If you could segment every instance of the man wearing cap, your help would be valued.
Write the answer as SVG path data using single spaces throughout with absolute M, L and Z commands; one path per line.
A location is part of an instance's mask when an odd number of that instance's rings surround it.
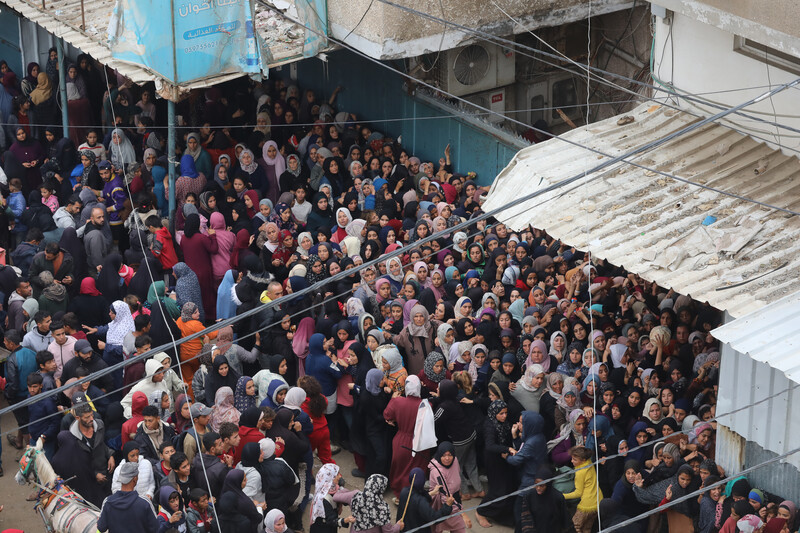
M 198 439 L 201 446 L 203 437 L 207 432 L 207 426 L 212 409 L 199 402 L 191 404 L 190 411 L 190 415 L 193 420 L 193 429 L 190 429 L 184 439 L 182 452 L 187 456 L 191 464 L 198 452 Z
M 52 465 L 55 472 L 65 479 L 75 477 L 68 482 L 72 488 L 88 501 L 99 506 L 110 492 L 110 480 L 115 464 L 113 456 L 114 451 L 105 444 L 105 428 L 103 422 L 95 419 L 94 412 L 88 402 L 80 402 L 73 406 L 72 413 L 75 417 L 68 430 L 62 431 L 58 436 L 59 449 L 53 458 Z
M 125 192 L 123 180 L 120 174 L 113 172 L 112 165 L 109 161 L 103 160 L 98 165 L 98 169 L 100 176 L 104 183 L 102 194 L 113 239 L 119 243 L 120 252 L 127 248 L 127 234 L 124 228 L 124 222 L 123 213 L 125 200 L 127 196 Z
M 124 533 L 155 532 L 160 528 L 151 504 L 136 492 L 135 487 L 138 480 L 138 468 L 137 463 L 125 463 L 119 467 L 118 479 L 121 484 L 120 490 L 106 498 L 103 502 L 99 519 L 97 523 L 98 531 L 113 533 Z
M 76 376 L 77 369 L 82 367 L 91 375 L 108 367 L 101 357 L 93 352 L 92 348 L 89 342 L 83 338 L 75 342 L 75 357 L 64 364 L 60 382 L 64 383 L 71 378 Z M 100 389 L 104 392 L 108 392 L 112 390 L 112 379 L 110 373 L 103 376 L 93 376 L 92 382 Z

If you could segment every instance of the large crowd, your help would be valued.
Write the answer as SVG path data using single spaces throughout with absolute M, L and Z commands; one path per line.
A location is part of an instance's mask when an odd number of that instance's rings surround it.
M 452 167 L 449 145 L 438 160 L 422 159 L 336 104 L 337 88 L 328 99 L 281 80 L 241 80 L 197 92 L 178 105 L 181 124 L 176 182 L 170 188 L 165 133 L 151 88 L 135 87 L 81 56 L 66 72 L 70 136 L 61 138 L 57 61 L 53 50 L 45 67 L 31 62 L 22 80 L 0 61 L 1 243 L 8 266 L 0 267 L 5 348 L 4 395 L 12 406 L 34 395 L 42 399 L 13 411 L 18 429 L 5 428 L 7 443 L 21 450 L 40 441 L 53 469 L 86 501 L 100 508 L 100 531 L 289 532 L 309 527 L 312 533 L 430 531 L 436 533 L 502 524 L 526 533 L 574 530 L 580 533 L 609 527 L 663 505 L 665 509 L 619 530 L 631 532 L 797 532 L 795 505 L 751 486 L 743 476 L 676 505 L 670 502 L 727 476 L 714 461 L 719 345 L 709 332 L 721 322 L 718 311 L 579 251 L 532 227 L 516 233 L 495 220 L 477 220 L 459 232 L 450 228 L 478 217 L 487 189 Z M 342 473 L 333 457 L 351 453 L 357 468 Z M 205 327 L 245 314 L 230 325 L 207 333 Z M 172 225 L 167 218 L 170 199 L 178 206 Z M 373 267 L 363 264 L 399 250 Z M 131 359 L 125 369 L 105 369 Z

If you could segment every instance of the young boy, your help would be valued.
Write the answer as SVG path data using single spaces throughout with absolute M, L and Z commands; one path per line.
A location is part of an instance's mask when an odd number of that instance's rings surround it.
M 21 241 L 23 236 L 27 230 L 27 227 L 21 223 L 20 218 L 26 207 L 26 199 L 21 191 L 22 187 L 22 181 L 18 178 L 14 178 L 9 181 L 9 189 L 10 193 L 7 200 L 7 206 L 13 212 L 14 218 L 14 225 L 12 229 L 12 241 L 14 249 Z
M 53 396 L 48 396 L 28 406 L 30 422 L 29 430 L 31 446 L 35 446 L 37 439 L 41 437 L 44 442 L 45 456 L 51 461 L 56 449 L 57 436 L 59 431 L 60 419 Z M 27 376 L 27 386 L 28 394 L 32 397 L 40 395 L 42 391 L 43 377 L 38 373 L 32 373 Z
M 87 340 L 87 336 L 83 329 L 79 319 L 74 312 L 69 312 L 63 315 L 62 320 L 66 334 L 78 340 Z
M 186 509 L 186 519 L 189 533 L 205 533 L 209 531 L 217 531 L 217 527 L 214 520 L 214 513 L 213 506 L 209 500 L 208 492 L 200 487 L 190 490 L 189 497 L 190 502 Z
M 239 429 L 238 425 L 230 422 L 225 422 L 220 425 L 219 432 L 222 443 L 218 454 L 221 459 L 223 455 L 229 455 L 234 457 L 234 465 L 241 459 L 236 456 L 236 450 L 240 442 Z
M 172 474 L 167 476 L 165 483 L 174 483 L 180 489 L 186 500 L 189 500 L 186 496 L 194 485 L 194 482 L 191 476 L 191 464 L 186 455 L 179 451 L 173 454 L 169 460 Z
M 150 249 L 154 256 L 159 259 L 164 270 L 170 270 L 178 261 L 177 256 L 171 235 L 168 229 L 164 228 L 158 215 L 150 215 L 145 222 L 150 232 L 155 235 L 155 239 Z
M 60 380 L 55 378 L 55 374 L 57 367 L 54 355 L 48 351 L 40 351 L 36 353 L 36 361 L 38 368 L 37 373 L 41 375 L 43 379 L 43 385 L 42 390 L 45 391 L 51 390 L 60 386 Z
M 165 480 L 172 474 L 173 478 L 175 477 L 170 463 L 170 459 L 176 452 L 175 448 L 171 441 L 163 441 L 158 448 L 158 452 L 160 460 L 154 463 L 153 468 L 153 473 L 156 486 L 159 490 Z M 168 480 L 165 482 L 174 482 L 174 479 L 172 480 Z
M 157 517 L 159 524 L 159 531 L 167 531 L 171 530 L 182 531 L 186 531 L 186 517 L 183 511 L 183 503 L 180 492 L 172 486 L 165 485 L 158 491 L 158 502 L 161 508 Z

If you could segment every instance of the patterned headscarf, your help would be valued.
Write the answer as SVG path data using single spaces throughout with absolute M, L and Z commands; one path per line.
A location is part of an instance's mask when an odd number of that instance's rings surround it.
M 372 474 L 367 480 L 362 491 L 353 496 L 351 503 L 351 511 L 356 520 L 352 525 L 353 530 L 358 531 L 362 531 L 375 528 L 379 528 L 392 522 L 390 510 L 389 506 L 383 498 L 383 495 L 387 488 L 388 484 L 388 479 L 384 475 L 378 474 Z
M 310 519 L 312 525 L 317 518 L 325 518 L 324 504 L 324 500 L 327 495 L 336 491 L 337 487 L 333 482 L 339 472 L 339 467 L 335 464 L 329 463 L 322 466 L 316 475 L 315 492 L 312 505 Z

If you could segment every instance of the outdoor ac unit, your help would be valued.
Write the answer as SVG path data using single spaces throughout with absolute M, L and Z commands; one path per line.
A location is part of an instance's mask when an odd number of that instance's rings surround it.
M 532 125 L 539 120 L 544 120 L 550 127 L 564 123 L 563 119 L 556 109 L 561 109 L 571 120 L 578 120 L 585 112 L 585 107 L 580 106 L 586 99 L 585 84 L 585 78 L 581 79 L 578 75 L 569 72 L 543 75 L 528 85 L 527 91 L 528 115 L 528 123 Z
M 480 113 L 488 121 L 492 123 L 500 123 L 506 118 L 502 115 L 506 110 L 506 88 L 499 88 L 497 89 L 467 96 L 465 99 L 484 108 L 494 112 L 490 114 L 485 114 L 485 112 L 466 105 L 466 109 Z
M 483 92 L 514 83 L 515 79 L 515 57 L 513 52 L 509 49 L 488 43 L 477 43 L 445 51 L 444 56 L 445 61 L 440 61 L 437 79 L 439 86 L 443 91 L 459 96 Z

